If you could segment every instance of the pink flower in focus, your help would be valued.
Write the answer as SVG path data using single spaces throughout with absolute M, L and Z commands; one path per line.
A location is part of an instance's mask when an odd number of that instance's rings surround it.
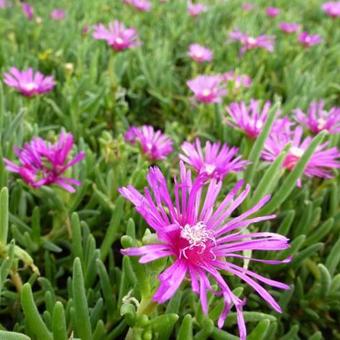
M 242 9 L 247 12 L 251 11 L 253 10 L 255 6 L 251 3 L 243 3 L 242 5 Z
M 33 71 L 32 68 L 26 69 L 28 70 L 21 71 L 14 67 L 12 67 L 8 73 L 4 73 L 4 82 L 9 86 L 15 89 L 23 95 L 29 97 L 35 96 L 52 91 L 55 85 L 55 82 L 53 76 L 45 76 L 41 73 L 37 71 Z
M 99 24 L 95 26 L 93 34 L 93 38 L 100 40 L 104 40 L 115 50 L 119 52 L 127 49 L 135 47 L 141 45 L 139 40 L 137 31 L 133 28 L 126 28 L 123 23 L 118 22 L 120 21 L 115 20 L 115 21 L 109 24 L 107 29 L 103 24 Z
M 323 101 L 318 102 L 312 102 L 306 115 L 301 109 L 296 109 L 294 112 L 296 116 L 297 121 L 306 126 L 309 130 L 315 134 L 319 133 L 320 131 L 325 130 L 332 134 L 340 133 L 340 107 L 334 107 L 327 111 L 323 109 L 324 105 Z
M 79 186 L 81 183 L 75 179 L 64 177 L 63 176 L 67 169 L 84 159 L 86 153 L 82 152 L 78 153 L 73 159 L 68 160 L 71 151 L 73 147 L 73 136 L 69 133 L 61 133 L 58 140 L 55 144 L 51 144 L 38 137 L 32 139 L 30 143 L 25 144 L 22 149 L 16 147 L 14 151 L 19 160 L 19 165 L 18 165 L 7 159 L 3 159 L 8 171 L 18 173 L 26 183 L 34 188 L 38 188 L 44 185 L 50 185 L 55 184 L 70 192 L 75 192 L 74 185 Z
M 221 98 L 227 94 L 227 92 L 222 86 L 222 77 L 219 75 L 205 76 L 207 75 L 201 75 L 191 80 L 187 81 L 187 85 L 194 94 L 195 99 L 199 102 L 204 103 L 219 103 L 223 100 Z
M 335 18 L 340 16 L 340 1 L 330 1 L 332 2 L 327 2 L 323 4 L 321 8 L 328 16 Z
M 238 75 L 233 71 L 230 71 L 223 74 L 222 73 L 222 77 L 223 81 L 228 82 L 233 82 L 236 89 L 243 87 L 249 88 L 250 87 L 252 83 L 252 79 L 247 75 L 246 74 Z
M 321 43 L 322 42 L 322 38 L 318 35 L 317 34 L 313 35 L 311 35 L 307 32 L 302 32 L 298 37 L 299 42 L 305 47 L 310 47 Z
M 201 45 L 197 44 L 191 44 L 189 47 L 189 49 L 188 54 L 190 58 L 199 63 L 210 62 L 213 58 L 213 52 L 209 49 Z
M 164 134 L 159 130 L 155 131 L 153 127 L 145 125 L 141 127 L 132 127 L 128 129 L 124 136 L 126 141 L 133 145 L 137 142 L 139 142 L 142 151 L 147 157 L 151 161 L 164 160 L 173 150 L 173 142 L 168 136 Z
M 275 17 L 279 15 L 280 13 L 280 9 L 275 7 L 269 7 L 267 8 L 266 9 L 266 15 L 270 17 Z
M 202 13 L 207 11 L 207 6 L 203 4 L 198 3 L 194 4 L 192 4 L 191 1 L 188 5 L 188 11 L 190 16 L 195 17 L 196 17 Z
M 226 144 L 206 142 L 204 150 L 202 149 L 200 140 L 197 137 L 195 143 L 184 142 L 181 147 L 183 153 L 180 155 L 180 159 L 190 165 L 199 175 L 203 175 L 209 178 L 214 178 L 218 180 L 222 180 L 231 172 L 238 172 L 244 170 L 248 163 L 248 161 L 242 160 L 241 156 L 237 156 L 238 148 L 234 147 L 230 147 Z
M 64 20 L 65 16 L 65 11 L 62 9 L 56 9 L 52 10 L 52 11 L 50 15 L 51 19 L 58 21 Z
M 250 103 L 248 107 L 244 102 L 233 102 L 226 108 L 229 115 L 231 116 L 232 120 L 228 119 L 227 124 L 233 127 L 241 130 L 250 138 L 256 138 L 261 132 L 264 125 L 266 121 L 271 104 L 268 102 L 266 102 L 261 110 L 259 101 L 251 99 Z
M 247 51 L 252 49 L 259 48 L 265 49 L 270 52 L 274 52 L 274 46 L 275 38 L 271 36 L 265 35 L 261 35 L 255 38 L 248 35 L 239 31 L 232 31 L 229 35 L 230 39 L 234 41 L 239 41 L 241 44 L 240 54 L 242 55 Z
M 199 295 L 202 310 L 207 316 L 209 304 L 206 294 L 210 291 L 224 301 L 224 307 L 218 319 L 218 327 L 222 328 L 232 306 L 236 309 L 240 340 L 246 340 L 246 327 L 242 309 L 245 302 L 236 296 L 223 275 L 224 271 L 239 278 L 251 287 L 277 312 L 281 312 L 280 306 L 262 285 L 266 284 L 279 289 L 289 289 L 288 285 L 262 276 L 242 266 L 242 260 L 251 260 L 268 264 L 276 264 L 287 263 L 290 259 L 282 260 L 265 260 L 246 257 L 244 251 L 279 251 L 289 248 L 289 240 L 285 237 L 275 233 L 265 232 L 247 232 L 247 227 L 251 224 L 272 219 L 275 215 L 250 217 L 266 204 L 271 196 L 266 196 L 250 209 L 238 215 L 235 214 L 236 210 L 243 202 L 251 190 L 249 185 L 238 195 L 244 181 L 239 181 L 222 201 L 217 200 L 222 188 L 222 182 L 213 178 L 207 186 L 204 176 L 199 176 L 192 180 L 190 172 L 180 163 L 180 179 L 175 178 L 174 191 L 175 202 L 173 204 L 167 185 L 166 179 L 157 167 L 150 168 L 147 177 L 149 188 L 145 189 L 144 196 L 131 185 L 119 189 L 120 194 L 132 203 L 138 212 L 155 232 L 158 239 L 157 243 L 145 245 L 141 247 L 122 249 L 121 254 L 131 256 L 140 256 L 139 262 L 143 264 L 167 257 L 172 258 L 172 264 L 158 276 L 160 284 L 152 299 L 160 304 L 170 300 L 187 276 L 189 278 L 193 292 Z M 217 291 L 211 286 L 212 281 L 217 287 Z
M 151 10 L 152 6 L 150 1 L 148 0 L 124 0 L 124 3 L 129 5 L 140 11 L 144 12 L 148 12 Z
M 273 129 L 265 143 L 264 150 L 262 154 L 263 159 L 269 162 L 273 162 L 279 155 L 287 144 L 291 142 L 291 146 L 282 166 L 288 170 L 293 170 L 296 165 L 307 149 L 312 141 L 311 137 L 303 138 L 303 130 L 300 126 L 292 130 L 290 121 L 285 122 L 281 120 L 281 128 L 277 128 Z M 328 141 L 318 146 L 316 150 L 307 164 L 303 174 L 309 177 L 332 178 L 332 170 L 336 168 L 340 168 L 340 153 L 336 147 L 328 148 Z M 298 181 L 298 186 L 301 186 L 301 180 Z
M 283 22 L 279 24 L 279 26 L 280 30 L 284 32 L 289 34 L 294 33 L 300 30 L 301 27 L 302 26 L 296 23 Z
M 22 5 L 22 10 L 24 14 L 28 20 L 32 20 L 34 16 L 34 12 L 33 7 L 29 4 L 25 2 L 23 2 Z

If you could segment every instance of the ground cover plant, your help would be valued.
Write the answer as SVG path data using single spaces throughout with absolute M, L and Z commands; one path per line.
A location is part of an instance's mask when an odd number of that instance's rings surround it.
M 306 1 L 261 1 L 215 0 L 196 2 L 177 0 L 97 0 L 20 2 L 12 0 L 0 0 L 0 263 L 0 339 L 176 339 L 180 340 L 195 339 L 340 339 L 340 276 L 339 143 L 340 119 L 338 70 L 340 62 L 340 2 Z

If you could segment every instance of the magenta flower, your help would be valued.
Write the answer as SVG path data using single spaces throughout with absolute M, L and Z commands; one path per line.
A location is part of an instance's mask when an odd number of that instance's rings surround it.
M 269 162 L 273 162 L 282 151 L 285 146 L 289 143 L 291 143 L 291 147 L 282 166 L 288 170 L 294 169 L 296 165 L 312 141 L 311 137 L 303 138 L 303 130 L 300 126 L 292 130 L 290 120 L 283 121 L 282 119 L 277 128 L 273 129 L 265 143 L 264 150 L 262 154 L 263 159 Z M 328 141 L 318 146 L 308 163 L 304 171 L 304 174 L 309 177 L 332 178 L 332 169 L 340 168 L 340 153 L 336 147 L 328 148 Z M 298 186 L 301 186 L 301 180 L 298 181 Z
M 229 105 L 226 109 L 232 120 L 228 119 L 226 123 L 233 127 L 241 130 L 250 138 L 256 138 L 261 132 L 267 118 L 269 110 L 271 105 L 270 102 L 266 102 L 261 110 L 259 101 L 251 99 L 250 103 L 248 107 L 244 102 L 234 102 Z
M 253 49 L 260 48 L 265 49 L 270 52 L 274 52 L 274 46 L 275 38 L 271 36 L 265 35 L 261 35 L 255 38 L 248 35 L 239 31 L 232 31 L 229 35 L 230 39 L 234 41 L 239 41 L 241 44 L 240 54 L 242 55 L 247 51 Z
M 208 305 L 207 294 L 210 291 L 224 300 L 224 307 L 218 321 L 218 326 L 222 327 L 227 316 L 233 305 L 236 309 L 240 339 L 246 340 L 246 329 L 242 309 L 245 302 L 236 296 L 232 291 L 222 274 L 223 270 L 238 277 L 252 288 L 277 312 L 281 312 L 280 306 L 261 284 L 265 284 L 280 289 L 290 289 L 286 284 L 269 279 L 239 265 L 235 260 L 243 259 L 270 264 L 287 263 L 289 259 L 283 261 L 271 260 L 264 260 L 246 257 L 243 252 L 247 250 L 272 251 L 280 251 L 289 247 L 288 239 L 278 234 L 267 232 L 242 232 L 251 224 L 271 219 L 276 215 L 271 215 L 248 218 L 266 204 L 270 197 L 266 196 L 258 203 L 247 211 L 237 216 L 233 214 L 249 194 L 250 186 L 237 195 L 243 184 L 242 180 L 238 182 L 221 203 L 217 204 L 217 199 L 222 187 L 222 182 L 212 178 L 205 191 L 206 183 L 205 178 L 199 176 L 192 180 L 189 172 L 181 162 L 179 182 L 175 178 L 174 191 L 175 202 L 173 203 L 167 186 L 167 182 L 160 170 L 156 167 L 150 168 L 147 178 L 149 185 L 143 196 L 132 186 L 124 187 L 119 190 L 122 196 L 132 202 L 138 212 L 155 232 L 159 241 L 153 244 L 145 245 L 138 248 L 129 248 L 121 250 L 124 255 L 133 256 L 140 256 L 139 263 L 146 263 L 166 257 L 170 257 L 174 261 L 159 277 L 160 284 L 152 299 L 159 303 L 163 303 L 173 296 L 186 277 L 190 279 L 193 292 L 199 296 L 203 312 L 208 314 Z M 215 281 L 218 287 L 216 292 L 211 285 L 211 281 Z
M 8 7 L 9 6 L 7 1 L 5 0 L 0 0 L 0 9 L 4 9 Z
M 296 116 L 297 121 L 306 126 L 309 130 L 315 134 L 319 133 L 320 131 L 325 130 L 332 134 L 340 133 L 340 107 L 334 107 L 327 111 L 323 109 L 324 105 L 323 101 L 318 102 L 312 102 L 308 110 L 308 113 L 306 114 L 300 109 L 296 109 L 294 112 Z
M 279 24 L 279 26 L 280 30 L 284 32 L 289 34 L 294 33 L 300 30 L 301 27 L 302 26 L 296 23 L 283 22 Z
M 82 183 L 74 179 L 62 176 L 70 167 L 84 159 L 86 153 L 82 152 L 78 153 L 73 159 L 68 160 L 71 151 L 73 147 L 73 134 L 61 132 L 58 140 L 55 144 L 51 144 L 38 137 L 32 139 L 30 143 L 25 144 L 22 149 L 16 147 L 14 151 L 19 160 L 19 166 L 8 159 L 4 159 L 7 171 L 18 173 L 27 184 L 34 188 L 38 188 L 44 185 L 50 185 L 55 184 L 70 192 L 75 192 L 74 185 L 78 186 Z
M 187 85 L 194 94 L 195 99 L 199 102 L 204 103 L 219 103 L 222 101 L 222 97 L 226 95 L 227 91 L 222 87 L 222 77 L 219 75 L 205 76 L 207 75 L 201 75 L 191 80 L 187 81 Z
M 206 142 L 204 150 L 202 149 L 200 140 L 197 137 L 195 143 L 184 142 L 181 147 L 183 153 L 180 155 L 180 159 L 190 165 L 199 175 L 203 175 L 209 178 L 214 178 L 218 180 L 222 180 L 231 172 L 238 172 L 244 170 L 248 163 L 248 161 L 242 160 L 241 156 L 237 156 L 238 148 L 234 147 L 230 147 L 226 144 Z
M 243 87 L 249 88 L 250 87 L 252 83 L 252 79 L 247 75 L 246 74 L 238 75 L 233 71 L 232 70 L 222 74 L 223 81 L 228 82 L 233 82 L 236 89 Z
M 124 3 L 129 5 L 140 11 L 144 12 L 148 12 L 151 10 L 152 6 L 150 1 L 148 0 L 124 0 Z
M 29 4 L 25 2 L 23 2 L 22 5 L 22 10 L 24 14 L 28 20 L 32 20 L 34 16 L 34 12 L 33 7 Z
M 189 49 L 188 54 L 190 58 L 198 63 L 210 62 L 213 58 L 213 52 L 209 49 L 201 45 L 197 44 L 191 44 L 189 47 Z
M 242 9 L 247 12 L 251 11 L 253 10 L 255 6 L 251 3 L 243 3 L 242 5 Z
M 330 1 L 332 2 L 327 2 L 323 4 L 321 8 L 328 16 L 335 18 L 340 16 L 340 1 Z
M 280 9 L 275 7 L 269 7 L 267 8 L 266 9 L 266 15 L 270 17 L 275 17 L 279 15 L 280 13 Z
M 173 150 L 173 142 L 167 135 L 163 134 L 160 130 L 156 130 L 156 132 L 152 126 L 145 125 L 141 127 L 132 127 L 128 129 L 124 136 L 126 141 L 133 145 L 137 142 L 139 142 L 142 151 L 147 157 L 151 161 L 164 160 Z
M 126 28 L 123 23 L 118 22 L 120 21 L 115 20 L 115 21 L 109 24 L 107 29 L 103 24 L 99 24 L 95 26 L 93 34 L 93 38 L 100 40 L 105 40 L 114 50 L 119 52 L 127 49 L 135 47 L 141 45 L 139 40 L 137 31 L 133 28 Z
M 33 71 L 32 68 L 26 69 L 28 70 L 21 71 L 14 67 L 12 67 L 9 72 L 4 74 L 4 82 L 9 86 L 15 89 L 23 95 L 29 97 L 38 95 L 52 91 L 55 85 L 55 82 L 53 76 L 45 76 L 41 73 L 37 71 Z
M 202 13 L 207 11 L 207 6 L 203 4 L 198 3 L 194 4 L 190 2 L 189 1 L 188 8 L 188 12 L 190 16 L 195 17 L 196 17 Z
M 318 35 L 317 34 L 313 35 L 311 35 L 307 32 L 302 32 L 298 37 L 299 42 L 305 47 L 310 47 L 321 43 L 322 42 L 322 38 Z
M 50 15 L 51 19 L 58 21 L 64 20 L 65 18 L 65 10 L 61 9 L 57 9 L 59 8 L 52 10 L 51 14 Z

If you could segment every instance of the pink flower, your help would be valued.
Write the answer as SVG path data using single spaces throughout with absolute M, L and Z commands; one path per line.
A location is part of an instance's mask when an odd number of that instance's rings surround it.
M 262 154 L 262 158 L 267 161 L 272 162 L 276 159 L 283 149 L 288 143 L 291 143 L 291 147 L 282 166 L 288 170 L 294 169 L 296 165 L 312 141 L 311 137 L 303 138 L 303 130 L 301 126 L 294 129 L 296 130 L 291 129 L 291 124 L 288 119 L 285 121 L 281 120 L 273 130 L 265 143 L 264 150 Z M 340 168 L 340 153 L 336 147 L 331 148 L 327 148 L 328 143 L 320 144 L 309 161 L 304 171 L 304 174 L 309 177 L 332 178 L 332 169 Z M 298 181 L 298 186 L 301 186 L 301 180 Z
M 127 49 L 135 47 L 141 45 L 139 40 L 137 31 L 133 28 L 126 28 L 123 23 L 118 22 L 120 21 L 115 20 L 115 21 L 109 24 L 108 29 L 102 24 L 96 25 L 93 33 L 93 37 L 98 40 L 104 40 L 115 50 L 119 52 Z
M 8 7 L 9 5 L 7 1 L 5 0 L 0 0 L 0 9 L 4 9 Z
M 202 149 L 200 140 L 197 137 L 195 143 L 184 142 L 181 147 L 183 153 L 180 155 L 180 159 L 190 165 L 198 174 L 207 176 L 209 178 L 214 178 L 218 180 L 222 180 L 231 172 L 238 172 L 243 170 L 247 166 L 248 162 L 242 159 L 241 156 L 237 156 L 238 148 L 234 147 L 230 147 L 226 144 L 206 142 L 204 150 Z
M 150 1 L 148 0 L 124 0 L 124 3 L 134 7 L 136 9 L 143 12 L 148 12 L 151 10 L 152 6 Z
M 227 106 L 227 111 L 231 117 L 232 121 L 228 119 L 227 122 L 232 127 L 242 130 L 249 138 L 256 138 L 260 134 L 265 123 L 268 115 L 269 110 L 271 105 L 270 102 L 266 102 L 261 111 L 259 101 L 251 99 L 250 103 L 248 107 L 244 102 L 234 102 Z
M 209 291 L 218 296 L 224 301 L 224 308 L 221 313 L 217 324 L 221 328 L 231 308 L 235 306 L 237 314 L 238 327 L 241 340 L 246 340 L 246 329 L 242 309 L 245 302 L 236 296 L 223 274 L 224 271 L 239 278 L 251 287 L 277 312 L 281 312 L 280 306 L 261 284 L 265 284 L 280 289 L 289 289 L 288 285 L 262 276 L 242 266 L 237 260 L 251 260 L 268 264 L 288 263 L 290 258 L 282 261 L 274 260 L 265 260 L 246 257 L 243 251 L 249 250 L 270 251 L 279 251 L 289 248 L 289 240 L 285 237 L 275 233 L 265 232 L 244 232 L 249 225 L 274 218 L 276 215 L 249 217 L 266 204 L 270 197 L 266 196 L 250 209 L 236 216 L 235 212 L 249 194 L 250 188 L 249 184 L 238 196 L 238 193 L 244 182 L 238 182 L 225 198 L 221 201 L 217 199 L 222 188 L 222 182 L 213 178 L 207 186 L 204 177 L 199 176 L 192 180 L 190 172 L 181 163 L 179 180 L 175 179 L 174 190 L 175 201 L 173 204 L 167 185 L 166 179 L 157 167 L 150 168 L 147 178 L 149 187 L 145 189 L 144 195 L 139 192 L 132 186 L 124 187 L 119 190 L 121 195 L 132 202 L 138 212 L 155 232 L 159 242 L 135 248 L 129 248 L 121 250 L 124 255 L 133 256 L 140 256 L 139 262 L 143 264 L 167 257 L 172 258 L 172 264 L 158 276 L 160 283 L 159 287 L 153 296 L 153 300 L 159 303 L 163 303 L 171 298 L 186 278 L 190 279 L 192 290 L 199 296 L 203 312 L 208 315 L 209 302 L 206 295 Z M 211 280 L 217 285 L 217 291 L 212 287 Z
M 29 4 L 25 2 L 23 2 L 22 5 L 22 10 L 24 14 L 28 20 L 32 20 L 34 16 L 34 12 L 33 7 Z
M 235 41 L 239 41 L 241 44 L 240 54 L 242 55 L 247 51 L 253 49 L 260 48 L 265 49 L 270 52 L 274 52 L 274 46 L 275 38 L 271 36 L 265 35 L 261 35 L 255 38 L 248 35 L 239 31 L 232 31 L 229 35 L 230 39 Z
M 188 11 L 190 16 L 195 17 L 196 17 L 202 13 L 207 11 L 207 6 L 203 4 L 198 3 L 194 4 L 193 4 L 190 2 L 189 1 L 188 7 Z
M 279 26 L 280 30 L 286 33 L 291 34 L 289 33 L 294 33 L 300 30 L 301 27 L 302 26 L 296 23 L 283 22 L 279 24 Z
M 246 87 L 247 88 L 251 86 L 252 82 L 251 78 L 247 75 L 246 74 L 238 75 L 233 71 L 229 71 L 223 74 L 222 75 L 223 81 L 229 82 L 233 82 L 236 89 L 238 89 L 242 87 Z
M 340 1 L 330 1 L 332 2 L 327 2 L 323 4 L 321 8 L 328 16 L 335 18 L 340 16 Z
M 305 126 L 312 132 L 316 134 L 323 130 L 325 130 L 332 134 L 340 133 L 340 107 L 334 107 L 327 111 L 323 109 L 324 105 L 323 101 L 318 102 L 312 102 L 306 115 L 301 109 L 296 109 L 294 112 L 296 116 L 297 121 Z
M 173 141 L 159 130 L 155 131 L 153 127 L 145 125 L 141 127 L 132 127 L 125 133 L 124 137 L 126 141 L 133 145 L 137 142 L 139 142 L 142 151 L 147 157 L 151 161 L 164 160 L 173 150 Z
M 4 159 L 7 171 L 18 173 L 26 183 L 34 188 L 38 188 L 44 185 L 50 185 L 55 184 L 70 192 L 75 192 L 74 185 L 80 185 L 81 183 L 75 179 L 64 177 L 63 176 L 66 170 L 86 157 L 84 152 L 78 153 L 73 159 L 68 160 L 71 151 L 73 147 L 73 134 L 61 132 L 58 140 L 55 144 L 51 144 L 38 137 L 34 138 L 21 149 L 16 147 L 14 151 L 19 160 L 19 166 L 8 159 Z
M 251 3 L 243 3 L 242 5 L 242 9 L 247 12 L 251 11 L 253 10 L 255 6 Z
M 320 44 L 322 42 L 322 38 L 318 35 L 317 34 L 313 35 L 311 35 L 307 32 L 302 32 L 298 37 L 299 42 L 305 47 L 310 47 L 314 45 Z
M 189 47 L 189 49 L 188 54 L 190 58 L 199 63 L 210 62 L 213 58 L 213 52 L 209 49 L 201 45 L 197 44 L 191 44 Z
M 223 78 L 219 75 L 205 76 L 207 75 L 201 75 L 191 80 L 187 81 L 188 86 L 194 94 L 195 99 L 199 102 L 206 103 L 219 103 L 223 100 L 221 98 L 226 95 L 227 91 L 223 88 L 221 83 Z
M 62 9 L 56 9 L 52 10 L 52 11 L 50 15 L 51 19 L 58 21 L 63 20 L 64 20 L 65 16 L 65 11 Z
M 45 76 L 41 73 L 37 71 L 33 71 L 32 68 L 26 69 L 28 70 L 21 71 L 14 67 L 12 67 L 9 72 L 4 74 L 4 82 L 9 86 L 15 89 L 23 95 L 29 97 L 38 95 L 52 91 L 55 85 L 55 82 L 53 76 Z
M 279 15 L 280 13 L 280 9 L 275 7 L 269 7 L 267 8 L 266 9 L 266 15 L 270 17 L 275 17 Z

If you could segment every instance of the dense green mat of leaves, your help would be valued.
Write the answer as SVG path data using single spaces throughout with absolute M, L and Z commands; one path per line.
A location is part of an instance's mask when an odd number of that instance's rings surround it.
M 295 186 L 313 152 L 324 140 L 339 147 L 339 136 L 320 132 L 292 172 L 282 171 L 279 161 L 267 167 L 260 159 L 264 140 L 271 126 L 270 117 L 257 141 L 251 141 L 225 123 L 224 106 L 234 101 L 256 99 L 269 100 L 286 116 L 298 107 L 306 110 L 313 100 L 324 100 L 327 107 L 339 105 L 340 30 L 339 20 L 328 17 L 321 9 L 322 0 L 274 1 L 282 12 L 276 19 L 265 16 L 266 0 L 254 1 L 255 9 L 249 12 L 243 10 L 241 1 L 210 0 L 208 11 L 195 19 L 188 15 L 185 0 L 169 0 L 166 4 L 155 0 L 151 13 L 138 13 L 118 0 L 37 1 L 33 4 L 36 16 L 30 21 L 24 17 L 19 2 L 12 1 L 12 7 L 0 10 L 0 77 L 13 66 L 22 69 L 29 67 L 55 77 L 57 86 L 48 94 L 31 98 L 22 96 L 0 81 L 0 339 L 96 339 L 215 339 L 238 339 L 236 312 L 231 311 L 222 330 L 217 327 L 217 319 L 222 308 L 221 297 L 209 294 L 209 315 L 203 315 L 198 295 L 192 292 L 189 282 L 185 282 L 169 302 L 159 305 L 150 299 L 158 286 L 157 276 L 170 261 L 164 259 L 142 266 L 136 257 L 121 256 L 120 249 L 151 242 L 152 236 L 146 223 L 118 193 L 117 188 L 131 184 L 141 191 L 146 185 L 146 175 L 150 165 L 137 148 L 125 142 L 123 135 L 130 125 L 150 124 L 162 130 L 174 140 L 175 151 L 165 160 L 157 163 L 171 186 L 172 177 L 178 173 L 178 153 L 181 143 L 199 137 L 240 147 L 240 154 L 252 162 L 245 172 L 228 175 L 223 183 L 222 200 L 240 177 L 252 185 L 250 197 L 237 212 L 246 210 L 266 194 L 272 194 L 272 200 L 258 214 L 275 213 L 278 218 L 251 226 L 250 230 L 276 232 L 291 239 L 291 248 L 280 252 L 261 252 L 260 258 L 280 260 L 292 256 L 290 263 L 273 266 L 252 262 L 251 269 L 260 274 L 291 285 L 288 291 L 268 289 L 283 309 L 283 314 L 273 312 L 251 288 L 229 273 L 222 273 L 234 293 L 247 299 L 244 311 L 249 340 L 274 339 L 340 339 L 340 239 L 339 174 L 328 180 L 303 178 L 301 187 Z M 75 139 L 74 153 L 85 150 L 86 158 L 67 171 L 68 175 L 82 182 L 74 194 L 54 186 L 33 189 L 17 176 L 8 172 L 2 158 L 15 159 L 14 146 L 21 146 L 36 135 L 53 142 L 62 130 L 72 133 Z M 186 82 L 199 74 L 223 73 L 232 69 L 250 76 L 253 82 L 250 88 L 230 89 L 222 104 L 194 106 Z M 116 19 L 137 30 L 143 45 L 117 54 L 103 42 L 92 39 L 91 26 L 100 22 L 107 24 Z M 276 36 L 275 50 L 272 54 L 262 50 L 249 51 L 241 59 L 238 44 L 228 41 L 228 33 L 236 28 L 253 35 L 268 34 Z M 301 47 L 294 35 L 286 35 L 276 27 L 280 21 L 299 22 L 306 31 L 320 34 L 324 42 L 308 49 Z M 195 42 L 205 45 L 214 51 L 214 61 L 208 64 L 194 64 L 187 56 L 188 45 Z M 48 16 L 54 7 L 64 8 L 67 16 L 63 21 L 52 21 Z

